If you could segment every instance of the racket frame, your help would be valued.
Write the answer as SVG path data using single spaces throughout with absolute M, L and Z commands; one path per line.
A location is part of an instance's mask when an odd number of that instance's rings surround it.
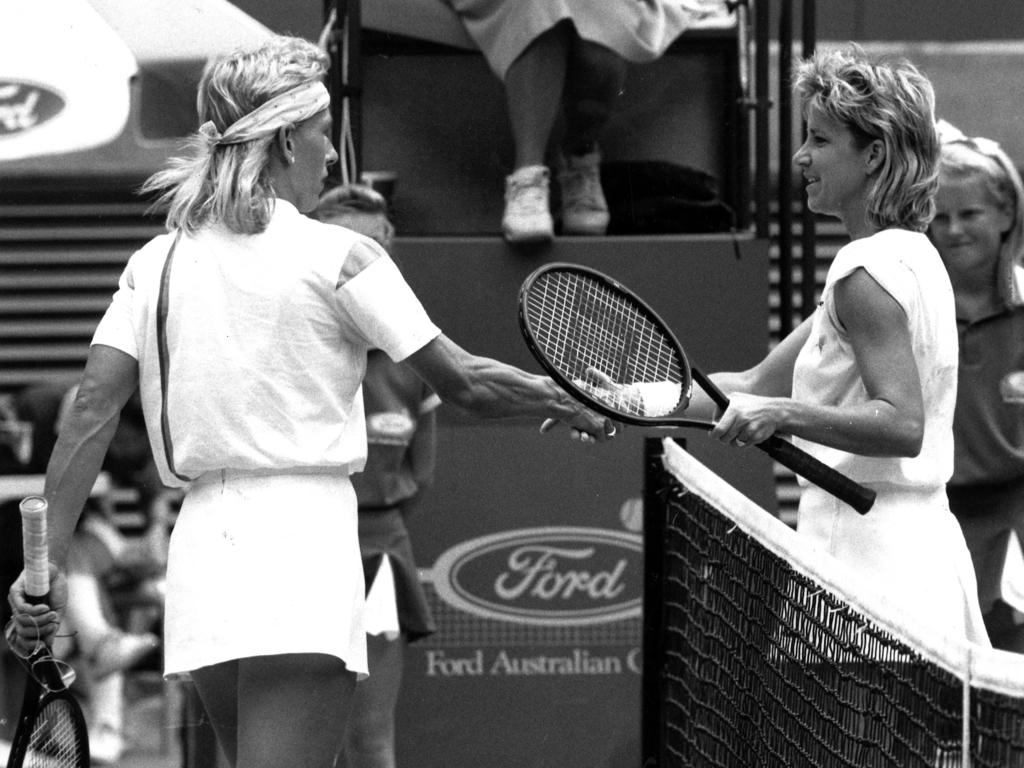
M 605 402 L 580 387 L 550 360 L 537 339 L 533 325 L 527 311 L 527 297 L 542 276 L 555 271 L 580 273 L 599 282 L 608 285 L 628 298 L 642 309 L 651 323 L 663 334 L 679 360 L 681 374 L 680 381 L 682 395 L 672 413 L 686 407 L 692 394 L 694 372 L 681 344 L 668 325 L 649 304 L 614 279 L 594 269 L 581 265 L 562 262 L 552 262 L 537 269 L 526 278 L 519 291 L 519 323 L 526 344 L 535 358 L 551 377 L 578 400 L 602 415 L 617 421 L 634 425 L 661 428 L 681 427 L 709 430 L 715 426 L 712 421 L 670 416 L 649 417 L 624 412 L 611 407 Z
M 563 262 L 551 262 L 538 268 L 527 277 L 520 288 L 518 302 L 520 327 L 528 348 L 547 373 L 572 396 L 595 411 L 614 420 L 633 425 L 665 429 L 680 428 L 695 428 L 707 431 L 716 426 L 711 421 L 669 415 L 689 405 L 694 379 L 721 411 L 729 406 L 729 398 L 704 373 L 691 364 L 680 342 L 669 326 L 651 306 L 628 288 L 598 270 L 581 265 Z M 534 285 L 545 275 L 556 271 L 575 272 L 608 286 L 636 305 L 648 315 L 647 319 L 663 333 L 667 342 L 679 357 L 685 374 L 683 397 L 668 416 L 646 417 L 619 411 L 579 387 L 550 361 L 537 338 L 526 308 Z M 794 472 L 836 496 L 862 514 L 867 514 L 874 502 L 876 493 L 820 461 L 776 433 L 766 440 L 754 445 Z
M 77 744 L 75 751 L 78 760 L 72 764 L 61 764 L 47 756 L 43 764 L 61 765 L 61 768 L 90 768 L 90 756 L 87 726 L 80 704 L 74 694 L 64 685 L 60 671 L 53 661 L 48 648 L 42 648 L 27 659 L 21 660 L 27 672 L 21 710 L 11 746 L 7 768 L 22 768 L 31 754 L 32 741 L 40 716 L 55 704 L 61 705 L 70 720 Z M 45 687 L 36 677 L 41 675 L 46 681 Z

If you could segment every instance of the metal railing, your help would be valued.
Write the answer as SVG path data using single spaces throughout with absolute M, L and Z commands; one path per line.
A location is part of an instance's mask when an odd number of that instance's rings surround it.
M 793 105 L 791 95 L 792 56 L 794 47 L 794 0 L 780 0 L 777 31 L 778 59 L 777 65 L 779 102 L 777 112 L 778 168 L 774 188 L 771 180 L 770 137 L 772 104 L 769 95 L 771 31 L 771 3 L 767 0 L 744 0 L 753 5 L 755 13 L 755 95 L 747 104 L 755 113 L 755 230 L 758 237 L 768 239 L 772 210 L 771 197 L 774 191 L 777 203 L 778 229 L 778 282 L 780 337 L 787 335 L 795 325 L 793 272 L 794 258 L 794 192 L 791 166 L 793 151 Z M 816 240 L 813 214 L 807 207 L 805 198 L 801 193 L 799 200 L 801 223 L 801 312 L 805 318 L 813 308 L 815 292 L 814 267 Z M 816 43 L 816 0 L 801 0 L 801 56 L 812 56 Z

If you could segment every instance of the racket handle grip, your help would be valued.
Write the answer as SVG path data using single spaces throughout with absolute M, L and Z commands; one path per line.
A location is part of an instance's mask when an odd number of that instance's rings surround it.
M 26 577 L 25 589 L 26 599 L 33 603 L 44 603 L 49 593 L 49 561 L 47 531 L 47 519 L 48 503 L 43 496 L 27 496 L 19 504 L 22 521 L 23 547 L 23 558 Z
M 828 466 L 783 438 L 774 435 L 758 446 L 780 463 L 807 480 L 830 493 L 856 510 L 859 514 L 866 514 L 874 504 L 876 493 L 833 468 Z

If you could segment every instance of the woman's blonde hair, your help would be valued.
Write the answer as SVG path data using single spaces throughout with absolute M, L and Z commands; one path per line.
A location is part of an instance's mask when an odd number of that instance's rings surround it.
M 274 195 L 268 172 L 274 133 L 242 143 L 213 146 L 206 136 L 198 132 L 188 139 L 183 155 L 172 159 L 166 168 L 151 176 L 139 189 L 142 194 L 158 194 L 154 207 L 167 207 L 167 227 L 191 233 L 207 223 L 218 222 L 239 234 L 257 234 L 265 229 L 273 212 Z M 313 43 L 297 37 L 274 36 L 256 48 L 241 50 L 209 62 L 204 69 L 199 86 L 197 104 L 200 124 L 210 121 L 221 132 L 268 100 L 300 85 L 324 79 L 329 63 L 329 57 Z
M 1001 297 L 1010 305 L 1024 305 L 1024 290 L 1016 273 L 1024 268 L 1024 185 L 1016 165 L 995 141 L 980 137 L 968 137 L 945 121 L 940 120 L 938 126 L 941 142 L 940 175 L 950 179 L 979 179 L 992 203 L 1010 216 L 1011 226 L 1002 236 L 997 269 L 998 288 Z
M 804 117 L 813 108 L 850 129 L 858 146 L 863 148 L 876 139 L 884 144 L 884 161 L 868 193 L 868 222 L 880 229 L 899 227 L 923 233 L 934 215 L 934 197 L 937 187 L 939 144 L 935 128 L 933 87 L 914 65 L 904 60 L 871 63 L 858 46 L 850 46 L 848 50 L 822 50 L 800 63 L 795 74 L 794 86 Z

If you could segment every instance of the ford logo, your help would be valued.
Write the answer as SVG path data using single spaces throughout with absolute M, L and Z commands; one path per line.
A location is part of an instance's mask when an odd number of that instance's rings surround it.
M 41 85 L 25 82 L 0 79 L 0 138 L 24 132 L 39 126 L 57 116 L 64 108 L 66 101 L 60 94 Z
M 610 622 L 639 616 L 642 608 L 643 556 L 642 535 L 625 532 L 586 527 L 540 527 L 502 532 L 465 541 L 449 549 L 438 558 L 430 574 L 438 596 L 453 607 L 489 619 L 548 626 L 586 625 Z

